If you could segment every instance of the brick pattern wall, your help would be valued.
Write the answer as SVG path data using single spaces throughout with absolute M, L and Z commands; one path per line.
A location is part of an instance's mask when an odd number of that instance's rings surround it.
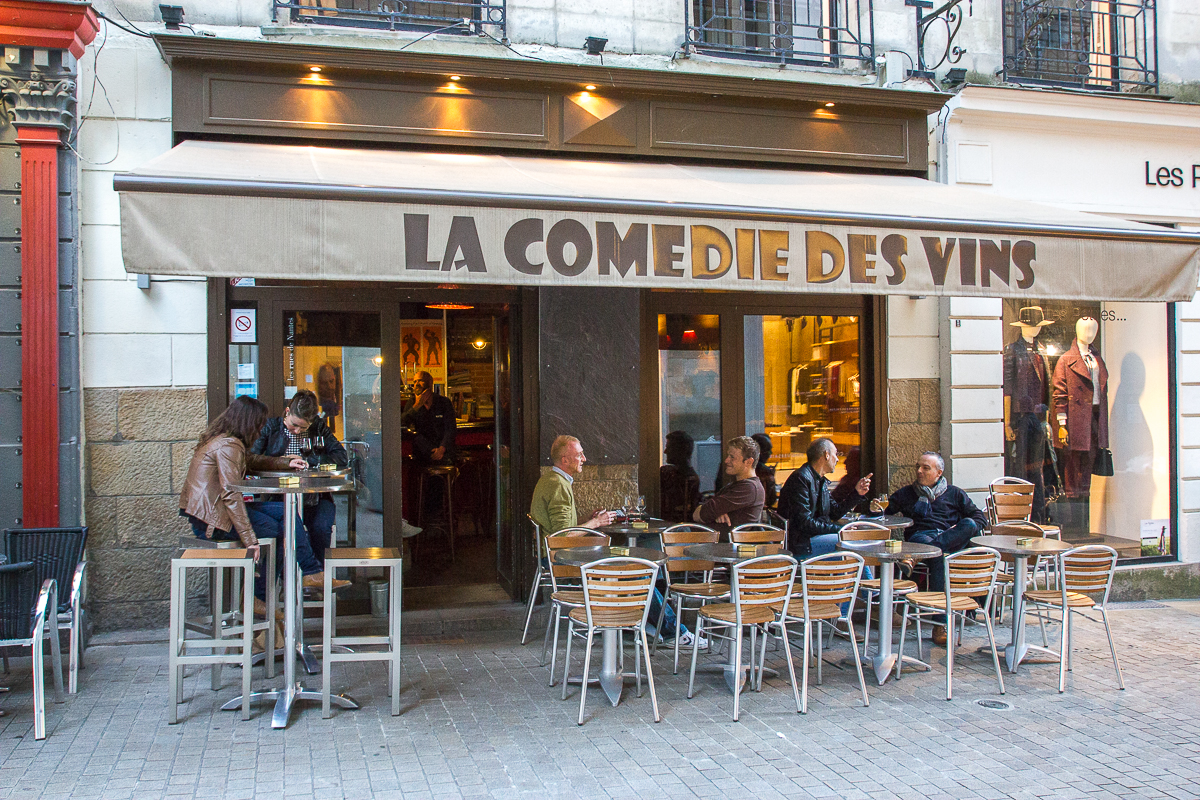
M 124 389 L 92 389 L 84 390 L 86 446 L 85 509 L 90 531 L 89 607 L 97 631 L 159 627 L 168 625 L 169 561 L 181 535 L 190 534 L 190 528 L 177 513 L 179 493 L 197 437 L 208 422 L 204 388 Z
M 585 465 L 583 474 L 573 484 L 576 506 L 581 523 L 593 512 L 602 508 L 613 509 L 621 506 L 626 495 L 636 495 L 638 491 L 638 466 L 634 465 L 603 465 L 597 466 Z M 543 466 L 540 471 L 542 475 L 549 473 L 552 468 Z
M 941 414 L 940 383 L 939 379 L 891 379 L 888 383 L 888 492 L 894 491 L 915 480 L 915 461 L 922 452 L 939 449 Z

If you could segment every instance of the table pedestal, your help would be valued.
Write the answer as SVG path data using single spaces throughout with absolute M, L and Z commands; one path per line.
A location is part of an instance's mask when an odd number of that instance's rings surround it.
M 879 568 L 880 574 L 880 608 L 878 629 L 879 643 L 876 655 L 870 660 L 879 685 L 883 685 L 895 670 L 898 654 L 894 652 L 892 640 L 894 595 L 894 563 L 890 561 L 882 561 Z M 904 655 L 902 664 L 922 668 L 926 671 L 931 669 L 930 665 L 914 657 Z M 918 653 L 921 645 L 918 640 Z
M 1014 554 L 1013 608 L 1011 624 L 1012 633 L 1011 642 L 1004 649 L 1005 661 L 1010 672 L 1014 673 L 1032 649 L 1054 656 L 1057 661 L 1058 654 L 1054 651 L 1044 647 L 1028 644 L 1025 640 L 1025 626 L 1024 593 L 1028 578 L 1027 556 Z

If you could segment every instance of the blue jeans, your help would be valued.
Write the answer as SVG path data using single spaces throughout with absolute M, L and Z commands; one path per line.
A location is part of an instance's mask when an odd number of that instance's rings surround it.
M 945 553 L 953 553 L 963 549 L 973 537 L 979 535 L 980 528 L 974 520 L 967 518 L 948 529 L 922 531 L 910 534 L 907 541 L 937 546 Z M 929 581 L 928 590 L 932 592 L 944 592 L 946 587 L 945 582 L 945 562 L 942 556 L 926 561 L 929 566 Z
M 838 546 L 839 538 L 837 534 L 824 534 L 810 538 L 811 553 L 806 558 L 838 552 Z M 864 565 L 862 576 L 863 581 L 873 579 L 872 567 Z M 847 612 L 849 604 L 844 602 L 840 607 L 843 614 Z
M 275 539 L 275 562 L 276 576 L 282 573 L 283 559 L 282 544 L 283 532 L 279 521 L 255 508 L 253 504 L 247 504 L 246 509 L 252 527 L 257 539 Z M 266 600 L 266 574 L 260 565 L 256 567 L 255 586 L 255 595 L 260 600 Z M 241 541 L 235 532 L 214 529 L 212 541 Z M 206 533 L 207 525 L 189 516 L 194 535 L 200 539 L 208 540 Z
M 336 508 L 331 499 L 323 498 L 328 504 L 328 509 L 322 510 L 320 502 L 317 506 L 302 509 L 302 518 L 297 518 L 296 531 L 296 559 L 303 575 L 319 574 L 323 569 L 323 554 L 329 545 Z M 247 508 L 271 519 L 280 530 L 279 536 L 281 539 L 285 504 L 281 499 L 247 504 Z M 319 527 L 317 523 L 321 523 L 323 528 Z M 314 524 L 310 525 L 310 518 Z

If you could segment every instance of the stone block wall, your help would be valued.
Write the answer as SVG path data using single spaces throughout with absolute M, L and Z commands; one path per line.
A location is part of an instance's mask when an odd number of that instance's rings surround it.
M 581 524 L 593 512 L 602 508 L 609 509 L 619 508 L 623 503 L 626 495 L 638 495 L 638 468 L 636 464 L 620 465 L 605 465 L 593 466 L 585 463 L 583 474 L 573 484 L 577 511 L 580 517 Z M 543 466 L 540 471 L 542 475 L 549 473 L 552 468 Z
M 88 604 L 97 631 L 167 626 L 168 621 L 169 561 L 180 536 L 191 533 L 188 524 L 177 514 L 178 496 L 197 437 L 208 422 L 204 388 L 177 388 L 85 389 L 84 412 L 86 438 L 85 511 L 89 529 L 90 570 Z
M 915 480 L 915 462 L 921 453 L 939 449 L 941 426 L 940 383 L 938 379 L 891 379 L 888 383 L 888 491 L 893 491 Z

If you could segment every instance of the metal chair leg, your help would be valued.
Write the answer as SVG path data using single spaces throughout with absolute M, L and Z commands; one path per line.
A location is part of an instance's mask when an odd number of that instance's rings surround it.
M 570 662 L 570 655 L 571 647 L 574 635 L 574 620 L 568 617 L 568 633 L 565 653 L 564 658 L 564 670 L 562 682 L 562 700 L 566 700 L 567 696 Z
M 999 658 L 998 651 L 994 636 L 994 631 L 990 615 L 985 611 L 984 616 L 989 642 L 992 652 L 994 664 L 998 680 L 1000 694 L 1005 694 L 1005 690 Z
M 735 668 L 734 677 L 734 696 L 733 721 L 739 721 L 742 674 L 742 644 L 743 634 L 742 625 L 737 625 L 736 628 L 734 648 L 736 648 L 734 655 L 734 664 Z
M 1125 688 L 1123 678 L 1117 655 L 1115 648 L 1115 644 L 1112 636 L 1105 608 L 1101 605 L 1096 608 L 1100 613 L 1104 624 L 1117 677 L 1119 688 L 1123 691 Z
M 523 646 L 527 643 L 529 628 L 534 607 L 541 589 L 541 582 L 543 573 L 543 569 L 539 561 L 535 574 L 530 594 L 521 642 Z
M 588 681 L 590 674 L 590 663 L 593 645 L 594 630 L 589 626 L 586 645 L 583 674 L 581 684 L 581 693 L 578 719 L 576 724 L 581 725 L 584 723 L 584 714 Z
M 651 698 L 655 721 L 657 723 L 661 721 L 661 718 L 658 706 L 649 649 L 644 628 L 639 628 L 642 644 L 642 651 L 645 657 L 646 675 Z
M 954 613 L 951 609 L 947 608 L 946 618 L 947 632 L 947 701 L 952 700 L 952 676 L 954 656 L 956 648 L 956 644 L 954 624 Z

